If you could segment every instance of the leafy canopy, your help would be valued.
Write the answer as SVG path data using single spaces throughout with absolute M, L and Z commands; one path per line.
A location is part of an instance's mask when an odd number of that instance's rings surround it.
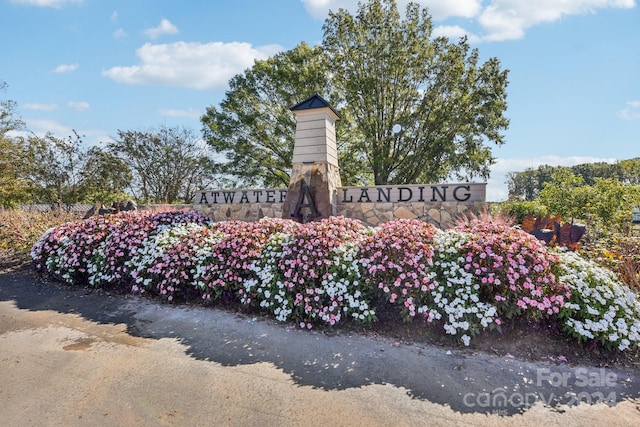
M 25 124 L 24 122 L 17 113 L 17 104 L 15 101 L 8 99 L 0 99 L 0 139 L 3 139 L 7 133 L 13 130 L 19 130 L 24 128 Z M 0 91 L 6 90 L 8 86 L 6 82 L 0 80 Z
M 0 153 L 2 153 L 0 157 L 0 207 L 11 207 L 29 200 L 29 184 L 24 178 L 24 171 L 26 167 L 22 153 L 24 152 L 24 147 L 20 141 L 8 135 L 10 131 L 19 130 L 24 129 L 24 123 L 17 114 L 15 101 L 0 98 Z M 8 85 L 4 82 L 0 80 L 0 92 L 5 91 Z
M 611 163 L 601 162 L 580 164 L 568 167 L 543 165 L 533 168 L 529 168 L 519 172 L 511 172 L 507 174 L 507 181 L 510 199 L 521 199 L 531 201 L 539 197 L 545 184 L 551 182 L 554 173 L 563 170 L 580 176 L 585 185 L 594 186 L 598 179 L 609 179 L 616 180 L 625 185 L 640 185 L 640 157 Z
M 344 96 L 344 109 L 348 109 L 360 133 L 357 148 L 365 157 L 377 184 L 439 181 L 451 176 L 459 178 L 488 177 L 493 158 L 485 142 L 504 143 L 500 131 L 507 128 L 508 120 L 502 115 L 506 107 L 507 71 L 501 71 L 499 61 L 493 58 L 478 66 L 478 51 L 471 48 L 465 38 L 455 44 L 444 38 L 432 38 L 432 22 L 427 10 L 414 3 L 407 5 L 404 19 L 400 17 L 395 0 L 374 0 L 360 6 L 355 17 L 343 9 L 331 14 L 325 23 L 323 46 L 330 60 L 334 87 Z
M 503 144 L 502 132 L 509 124 L 503 113 L 506 109 L 507 71 L 501 70 L 499 61 L 495 57 L 480 65 L 477 49 L 471 49 L 466 39 L 451 44 L 446 38 L 432 38 L 432 22 L 427 10 L 413 3 L 407 6 L 405 17 L 401 18 L 395 0 L 373 0 L 361 5 L 355 17 L 341 9 L 325 20 L 323 45 L 312 48 L 305 43 L 264 61 L 258 61 L 242 75 L 233 78 L 220 108 L 210 107 L 202 118 L 204 136 L 213 149 L 227 158 L 223 171 L 242 185 L 288 186 L 295 132 L 295 122 L 289 107 L 318 92 L 339 111 L 341 118 L 337 123 L 337 138 L 343 185 L 432 182 L 454 176 L 458 178 L 488 177 L 493 158 L 487 142 Z
M 585 221 L 592 230 L 614 231 L 621 232 L 630 226 L 632 209 L 640 205 L 640 185 L 630 185 L 613 178 L 594 178 L 594 185 L 587 185 L 581 175 L 574 174 L 566 167 L 553 173 L 551 181 L 544 183 L 544 187 L 540 193 L 539 201 L 547 207 L 548 211 L 561 216 L 565 221 Z
M 191 130 L 180 127 L 171 128 L 163 126 L 158 129 L 153 129 L 146 131 L 118 130 L 118 138 L 108 145 L 109 152 L 124 161 L 131 170 L 133 177 L 133 189 L 136 194 L 136 198 L 146 203 L 175 203 L 181 201 L 192 202 L 196 191 L 208 185 L 207 178 L 213 174 L 213 163 L 208 154 L 206 148 Z

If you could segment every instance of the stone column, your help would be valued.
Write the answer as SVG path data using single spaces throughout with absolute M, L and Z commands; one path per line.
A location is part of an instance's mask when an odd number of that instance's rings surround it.
M 325 218 L 336 214 L 337 198 L 337 188 L 341 187 L 341 181 L 338 163 L 335 128 L 335 123 L 340 117 L 325 100 L 317 94 L 290 108 L 296 119 L 296 130 L 291 177 L 287 195 L 283 208 L 283 218 L 295 219 L 304 222 Z

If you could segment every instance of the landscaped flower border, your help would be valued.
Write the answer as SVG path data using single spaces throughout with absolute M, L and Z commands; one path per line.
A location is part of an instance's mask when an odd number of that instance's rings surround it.
M 566 332 L 580 340 L 590 340 L 620 351 L 640 346 L 640 304 L 638 297 L 609 272 L 574 253 L 552 250 L 526 232 L 489 218 L 475 218 L 462 222 L 456 228 L 444 231 L 418 220 L 394 220 L 375 228 L 365 226 L 358 220 L 336 217 L 306 224 L 282 219 L 265 219 L 254 222 L 229 221 L 216 223 L 194 212 L 179 211 L 158 213 L 136 211 L 96 217 L 68 223 L 47 231 L 33 247 L 31 253 L 36 269 L 71 284 L 123 290 L 154 295 L 166 301 L 193 300 L 216 301 L 254 307 L 272 314 L 276 319 L 308 328 L 321 324 L 335 325 L 346 320 L 368 323 L 376 320 L 376 308 L 386 305 L 397 312 L 398 320 L 409 321 L 419 316 L 468 346 L 473 336 L 486 329 L 499 329 L 502 319 L 524 316 L 533 320 L 555 316 L 562 321 Z
M 558 316 L 564 320 L 565 329 L 568 333 L 581 341 L 599 342 L 609 349 L 616 348 L 621 351 L 637 346 L 640 339 L 640 307 L 637 294 L 621 283 L 612 272 L 580 257 L 574 252 L 563 251 L 559 253 L 561 261 L 558 265 L 559 280 L 568 285 L 571 290 L 571 298 L 564 306 Z

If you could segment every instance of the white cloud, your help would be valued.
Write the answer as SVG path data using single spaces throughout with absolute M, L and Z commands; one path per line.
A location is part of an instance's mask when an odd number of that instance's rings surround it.
M 115 23 L 116 21 L 117 23 L 118 19 L 119 16 L 117 11 L 114 11 L 111 15 L 110 20 Z
M 82 101 L 69 101 L 67 104 L 68 107 L 77 111 L 86 111 L 90 109 L 90 106 L 88 102 Z
M 144 33 L 152 39 L 155 39 L 161 35 L 166 34 L 178 34 L 179 32 L 178 28 L 167 19 L 162 19 L 159 25 L 156 27 L 145 30 Z
M 542 165 L 571 167 L 579 164 L 604 162 L 609 163 L 613 163 L 620 159 L 582 156 L 558 157 L 560 156 L 541 156 L 530 158 L 500 158 L 496 159 L 496 163 L 491 167 L 491 176 L 487 183 L 487 201 L 503 201 L 508 199 L 507 174 L 510 172 L 522 172 L 529 168 L 535 169 Z
M 168 109 L 162 109 L 158 112 L 163 116 L 170 117 L 185 118 L 192 119 L 196 119 L 200 118 L 203 114 L 203 112 L 197 110 L 190 108 L 186 110 Z
M 468 31 L 461 27 L 457 25 L 453 26 L 442 26 L 434 27 L 432 34 L 432 37 L 446 37 L 450 39 L 458 39 L 466 35 L 469 41 L 469 42 L 473 43 L 479 41 L 477 36 L 468 33 Z
M 63 73 L 72 72 L 76 70 L 79 66 L 79 65 L 80 64 L 77 63 L 73 64 L 62 64 L 57 67 L 50 72 L 57 73 Z
M 120 28 L 119 28 L 113 32 L 113 35 L 115 39 L 124 38 L 128 36 L 128 35 L 124 29 Z
M 444 19 L 450 17 L 462 17 L 469 18 L 477 15 L 481 8 L 482 0 L 458 0 L 454 1 L 448 0 L 398 0 L 397 3 L 399 11 L 404 11 L 408 3 L 412 1 L 419 4 L 423 7 L 428 7 L 431 15 L 435 20 Z M 348 10 L 352 14 L 357 12 L 359 0 L 301 0 L 309 14 L 318 19 L 326 19 L 330 10 L 336 12 L 341 8 Z
M 68 137 L 73 137 L 74 128 L 69 127 L 55 120 L 49 119 L 43 119 L 25 118 L 27 131 L 12 131 L 8 133 L 12 137 L 21 137 L 28 138 L 33 135 L 40 137 L 44 137 L 49 133 L 55 137 L 64 139 Z M 81 138 L 83 142 L 83 146 L 86 148 L 96 145 L 102 145 L 102 143 L 113 140 L 106 130 L 98 129 L 75 129 L 77 133 Z
M 58 137 L 65 137 L 73 134 L 72 128 L 66 126 L 54 120 L 50 119 L 31 119 L 27 118 L 25 120 L 28 130 L 39 136 L 43 136 L 50 133 Z
M 631 101 L 627 103 L 628 108 L 623 109 L 618 112 L 618 116 L 626 120 L 640 120 L 640 101 Z
M 415 2 L 418 3 L 423 7 L 428 7 L 430 14 L 434 20 L 439 20 L 454 17 L 471 18 L 477 15 L 480 11 L 482 7 L 482 0 L 458 0 L 454 1 L 448 0 L 420 0 Z M 407 4 L 411 0 L 402 0 L 398 2 L 400 10 L 404 10 Z
M 345 9 L 352 13 L 357 12 L 358 0 L 301 0 L 309 14 L 318 19 L 324 19 L 327 17 L 330 10 L 336 12 L 341 8 Z
M 527 29 L 536 25 L 558 21 L 565 16 L 593 13 L 602 8 L 631 8 L 635 6 L 635 0 L 567 0 L 563 1 L 551 0 L 541 0 L 534 2 L 527 0 L 493 0 L 490 5 L 484 7 L 477 20 L 485 33 L 483 38 L 488 41 L 496 41 L 518 39 L 523 37 Z
M 102 75 L 118 82 L 132 84 L 149 84 L 169 86 L 188 87 L 198 89 L 218 89 L 225 88 L 229 79 L 239 73 L 252 66 L 256 59 L 264 59 L 284 49 L 277 45 L 270 45 L 255 47 L 247 43 L 234 42 L 228 43 L 214 42 L 205 44 L 199 43 L 176 42 L 172 44 L 163 44 L 155 45 L 148 43 L 139 48 L 136 52 L 142 63 L 134 66 L 119 66 L 103 71 Z
M 91 147 L 97 145 L 104 145 L 101 143 L 107 142 L 112 140 L 112 138 L 107 131 L 100 129 L 84 129 L 80 130 L 77 130 L 77 132 L 81 137 L 85 147 Z
M 416 0 L 423 7 L 428 7 L 431 15 L 436 22 L 453 17 L 471 19 L 479 26 L 480 30 L 479 34 L 474 34 L 463 27 L 447 25 L 434 28 L 434 35 L 458 38 L 463 35 L 467 35 L 470 41 L 498 41 L 518 39 L 523 37 L 527 29 L 540 24 L 555 22 L 566 16 L 592 13 L 596 13 L 598 9 L 611 8 L 631 8 L 635 7 L 636 0 L 533 0 Z M 319 19 L 323 19 L 327 17 L 329 10 L 337 11 L 341 7 L 353 14 L 357 12 L 358 0 L 302 0 L 309 14 Z M 404 10 L 409 0 L 397 0 L 399 10 Z
M 68 4 L 82 4 L 85 0 L 9 0 L 12 2 L 10 3 L 27 5 L 41 7 L 60 8 Z
M 23 108 L 30 110 L 45 111 L 52 111 L 57 109 L 59 105 L 55 104 L 51 104 L 33 103 L 27 103 L 23 105 Z
M 10 131 L 10 137 L 21 137 L 28 138 L 33 135 L 43 138 L 48 134 L 52 134 L 54 137 L 64 139 L 70 137 L 74 138 L 74 128 L 69 127 L 55 120 L 47 119 L 25 119 L 28 131 Z M 85 148 L 97 145 L 112 140 L 112 138 L 107 131 L 100 129 L 75 129 L 77 133 L 81 138 Z

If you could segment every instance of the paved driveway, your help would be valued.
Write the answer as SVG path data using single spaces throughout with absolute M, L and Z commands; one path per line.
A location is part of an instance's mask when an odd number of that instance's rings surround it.
M 524 362 L 519 360 L 418 345 L 400 345 L 392 340 L 339 333 L 331 336 L 219 310 L 161 305 L 143 298 L 115 295 L 45 283 L 21 273 L 0 274 L 0 424 L 8 426 L 138 425 L 235 426 L 450 426 L 487 425 L 640 426 L 640 369 L 620 370 Z

